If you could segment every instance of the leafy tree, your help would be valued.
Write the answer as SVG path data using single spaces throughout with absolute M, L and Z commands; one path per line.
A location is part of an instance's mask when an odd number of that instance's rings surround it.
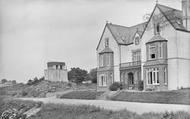
M 45 79 L 44 75 L 43 77 L 39 78 L 39 82 L 40 81 L 46 80 Z
M 35 84 L 39 82 L 38 78 L 36 76 L 33 80 L 33 84 Z
M 83 82 L 81 81 L 85 81 L 86 80 L 88 75 L 87 76 L 87 71 L 79 68 L 71 68 L 71 69 L 68 73 L 68 79 L 69 81 L 77 83 L 78 84 Z
M 88 75 L 89 80 L 91 80 L 93 84 L 94 83 L 97 83 L 97 68 L 93 68 L 95 69 L 91 69 Z
M 33 82 L 30 78 L 27 83 L 27 85 L 32 85 L 33 83 Z
M 5 79 L 2 79 L 1 81 L 3 84 L 7 82 L 9 80 Z
M 12 80 L 12 84 L 16 84 L 17 83 L 16 80 Z

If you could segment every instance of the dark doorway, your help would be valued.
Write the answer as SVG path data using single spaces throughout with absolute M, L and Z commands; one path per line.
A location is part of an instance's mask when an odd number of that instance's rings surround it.
M 128 74 L 128 84 L 130 85 L 134 85 L 134 76 L 132 72 L 131 72 L 129 73 Z

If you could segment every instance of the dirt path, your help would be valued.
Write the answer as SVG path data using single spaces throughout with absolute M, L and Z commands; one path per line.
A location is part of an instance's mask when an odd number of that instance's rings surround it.
M 25 100 L 42 101 L 44 103 L 52 103 L 59 104 L 76 105 L 91 105 L 107 109 L 112 110 L 119 110 L 126 109 L 130 111 L 135 112 L 139 114 L 145 113 L 148 112 L 157 112 L 174 111 L 172 112 L 181 111 L 185 111 L 190 113 L 190 105 L 184 105 L 168 104 L 164 104 L 146 103 L 128 102 L 117 101 L 99 100 L 88 100 L 70 99 L 59 99 L 55 98 L 51 97 L 53 98 L 21 98 L 19 99 Z

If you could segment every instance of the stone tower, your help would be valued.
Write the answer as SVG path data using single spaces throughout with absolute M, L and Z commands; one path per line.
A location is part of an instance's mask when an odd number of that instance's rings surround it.
M 68 82 L 68 76 L 67 69 L 65 63 L 66 62 L 48 62 L 47 65 L 47 69 L 45 71 L 45 80 L 53 81 L 57 81 Z

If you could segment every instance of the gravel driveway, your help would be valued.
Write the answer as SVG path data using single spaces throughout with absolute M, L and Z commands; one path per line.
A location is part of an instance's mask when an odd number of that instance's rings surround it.
M 168 104 L 163 104 L 147 103 L 129 102 L 116 101 L 102 100 L 89 100 L 71 99 L 60 99 L 52 97 L 50 98 L 21 98 L 19 99 L 25 100 L 42 101 L 44 103 L 64 104 L 73 105 L 91 105 L 107 109 L 116 111 L 119 110 L 126 109 L 130 111 L 135 112 L 139 114 L 145 113 L 148 112 L 157 112 L 174 111 L 185 111 L 190 113 L 190 105 L 186 105 Z

